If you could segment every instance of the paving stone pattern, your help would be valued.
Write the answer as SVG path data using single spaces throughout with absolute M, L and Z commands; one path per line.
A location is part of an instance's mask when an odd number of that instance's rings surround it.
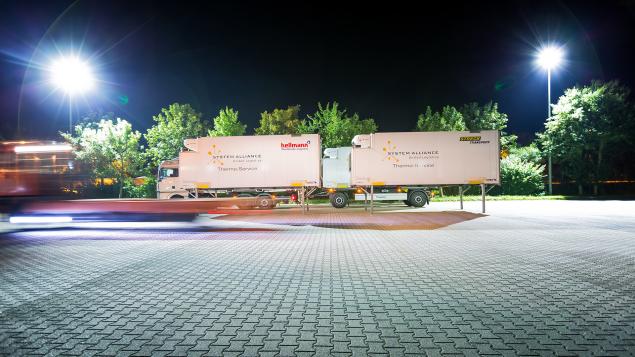
M 174 355 L 251 356 L 482 355 L 635 355 L 635 221 L 620 219 L 614 230 L 608 218 L 597 218 L 587 225 L 583 219 L 563 224 L 541 219 L 512 221 L 504 215 L 477 218 L 436 230 L 373 230 L 274 225 L 273 230 L 215 231 L 87 230 L 34 231 L 8 234 L 0 239 L 0 355 Z

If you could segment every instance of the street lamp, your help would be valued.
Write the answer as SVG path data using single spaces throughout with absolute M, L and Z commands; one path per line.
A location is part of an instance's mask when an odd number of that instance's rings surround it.
M 556 68 L 562 62 L 563 54 L 563 50 L 559 47 L 553 46 L 549 46 L 540 50 L 537 56 L 537 64 L 542 68 L 547 70 L 547 75 L 548 103 L 547 108 L 548 118 L 551 118 L 551 70 Z M 549 149 L 548 154 L 548 193 L 552 195 L 552 160 L 551 149 Z
M 50 68 L 51 76 L 51 81 L 58 89 L 62 90 L 68 95 L 69 101 L 69 133 L 72 133 L 72 100 L 73 96 L 91 89 L 94 85 L 95 80 L 90 67 L 87 62 L 83 61 L 79 57 L 70 55 L 62 57 L 53 62 Z

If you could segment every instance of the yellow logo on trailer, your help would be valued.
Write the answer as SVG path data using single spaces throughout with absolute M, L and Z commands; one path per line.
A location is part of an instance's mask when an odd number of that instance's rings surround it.
M 209 151 L 207 153 L 210 158 L 210 161 L 212 165 L 219 166 L 223 166 L 224 162 L 220 159 L 220 155 L 222 151 L 216 147 L 216 144 L 213 144 Z
M 384 160 L 393 161 L 396 163 L 400 161 L 396 156 L 393 151 L 397 149 L 397 146 L 392 144 L 391 140 L 388 140 L 385 147 L 384 145 L 382 148 L 383 152 L 387 153 L 386 154 Z

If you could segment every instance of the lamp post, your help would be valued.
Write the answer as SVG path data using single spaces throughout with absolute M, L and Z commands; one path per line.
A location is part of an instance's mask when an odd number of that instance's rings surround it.
M 561 48 L 553 46 L 548 46 L 539 51 L 537 58 L 538 65 L 547 70 L 547 87 L 548 103 L 547 108 L 548 118 L 552 117 L 551 116 L 551 71 L 557 67 L 562 62 L 563 52 Z M 548 192 L 551 196 L 553 192 L 552 187 L 552 160 L 551 147 L 548 152 Z
M 69 133 L 72 133 L 72 110 L 73 96 L 80 93 L 90 90 L 94 85 L 95 80 L 90 67 L 88 63 L 75 56 L 64 56 L 53 62 L 50 68 L 51 77 L 51 81 L 57 88 L 63 90 L 68 95 L 69 109 Z

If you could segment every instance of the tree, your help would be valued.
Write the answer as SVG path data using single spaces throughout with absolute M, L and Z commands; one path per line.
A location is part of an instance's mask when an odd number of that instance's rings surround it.
M 75 158 L 85 170 L 89 171 L 91 178 L 98 179 L 113 177 L 114 175 L 107 153 L 105 143 L 106 139 L 105 134 L 100 128 L 106 120 L 102 119 L 99 123 L 82 123 L 75 126 L 74 133 L 60 133 L 65 140 L 75 148 Z
M 482 106 L 475 102 L 469 103 L 462 106 L 460 110 L 467 130 L 477 131 L 480 130 L 499 130 L 501 133 L 501 148 L 508 150 L 516 145 L 517 136 L 512 134 L 507 134 L 505 131 L 507 127 L 508 119 L 507 115 L 498 111 L 498 104 L 494 102 L 490 101 Z
M 75 147 L 77 160 L 85 164 L 89 167 L 94 178 L 115 177 L 119 186 L 119 195 L 121 199 L 125 181 L 138 173 L 141 162 L 141 156 L 139 142 L 141 135 L 138 131 L 133 131 L 130 123 L 117 117 L 116 121 L 102 119 L 99 123 L 88 123 L 77 125 L 75 129 L 75 136 L 64 132 L 62 136 Z
M 537 165 L 541 165 L 544 161 L 543 158 L 543 154 L 539 148 L 535 143 L 531 143 L 530 145 L 526 146 L 517 146 L 510 149 L 509 154 L 511 156 L 515 156 L 524 161 L 532 163 Z
M 491 101 L 481 106 L 475 102 L 469 103 L 464 105 L 458 110 L 451 106 L 447 106 L 443 107 L 441 112 L 433 112 L 429 106 L 426 108 L 426 112 L 419 115 L 416 128 L 417 131 L 453 131 L 470 130 L 474 131 L 487 130 L 497 130 L 501 131 L 501 148 L 508 150 L 516 145 L 517 136 L 512 134 L 508 134 L 504 131 L 507 127 L 508 118 L 506 114 L 498 111 L 498 104 Z
M 498 104 L 491 101 L 481 106 L 475 102 L 465 104 L 461 107 L 460 111 L 463 116 L 466 126 L 470 130 L 504 130 L 507 126 L 508 118 L 506 114 L 498 111 Z
M 362 120 L 356 112 L 351 116 L 346 115 L 346 109 L 340 111 L 338 102 L 328 103 L 324 107 L 318 102 L 318 109 L 315 114 L 309 115 L 307 120 L 302 121 L 300 128 L 300 132 L 305 133 L 316 133 L 320 134 L 323 147 L 335 147 L 350 146 L 352 140 L 355 135 L 373 133 L 377 131 L 377 126 L 374 120 L 370 118 Z
M 152 167 L 157 167 L 161 161 L 171 159 L 177 157 L 183 145 L 184 140 L 188 138 L 195 138 L 207 134 L 208 124 L 202 120 L 202 114 L 193 109 L 189 104 L 183 104 L 175 103 L 166 108 L 162 108 L 161 113 L 152 117 L 155 123 L 147 132 L 145 136 L 148 146 L 146 153 Z
M 632 105 L 627 101 L 631 90 L 615 81 L 605 83 L 594 80 L 589 86 L 568 88 L 553 107 L 552 115 L 545 124 L 545 131 L 539 134 L 539 139 L 546 152 L 551 152 L 553 160 L 559 164 L 565 176 L 576 181 L 579 194 L 583 194 L 583 184 L 593 183 L 593 193 L 598 195 L 598 182 L 607 178 L 614 168 L 612 164 L 626 153 L 624 148 L 629 148 L 635 140 L 633 136 L 635 124 Z
M 312 115 L 307 115 L 307 120 L 302 120 L 300 128 L 301 133 L 318 133 L 323 136 L 329 123 L 343 119 L 346 113 L 346 110 L 340 110 L 337 102 L 332 103 L 328 103 L 323 107 L 321 103 L 318 103 L 318 110 Z M 322 138 L 323 144 L 324 142 L 324 138 Z
M 261 115 L 260 126 L 255 129 L 255 135 L 270 135 L 293 134 L 300 134 L 301 122 L 299 118 L 300 106 L 296 105 L 297 106 L 290 106 L 286 109 L 275 109 L 271 112 L 264 111 Z
M 324 145 L 326 147 L 335 147 L 350 146 L 352 140 L 356 135 L 373 133 L 377 131 L 377 126 L 373 118 L 361 119 L 357 113 L 355 113 L 351 116 L 345 117 L 343 120 L 335 121 L 329 124 L 326 129 L 325 136 L 326 139 Z
M 419 115 L 416 127 L 416 131 L 457 131 L 466 130 L 466 126 L 462 115 L 454 106 L 446 106 L 442 108 L 441 112 L 433 112 L 429 105 L 426 109 L 425 113 Z
M 235 111 L 231 108 L 227 107 L 220 110 L 218 115 L 213 120 L 214 125 L 214 129 L 208 131 L 208 135 L 213 137 L 220 136 L 240 136 L 244 134 L 246 130 L 246 126 L 238 120 L 238 111 Z
M 101 120 L 107 120 L 116 121 L 116 116 L 114 112 L 108 112 L 101 109 L 96 109 L 83 114 L 77 123 L 78 124 L 85 124 L 92 123 L 97 124 Z

